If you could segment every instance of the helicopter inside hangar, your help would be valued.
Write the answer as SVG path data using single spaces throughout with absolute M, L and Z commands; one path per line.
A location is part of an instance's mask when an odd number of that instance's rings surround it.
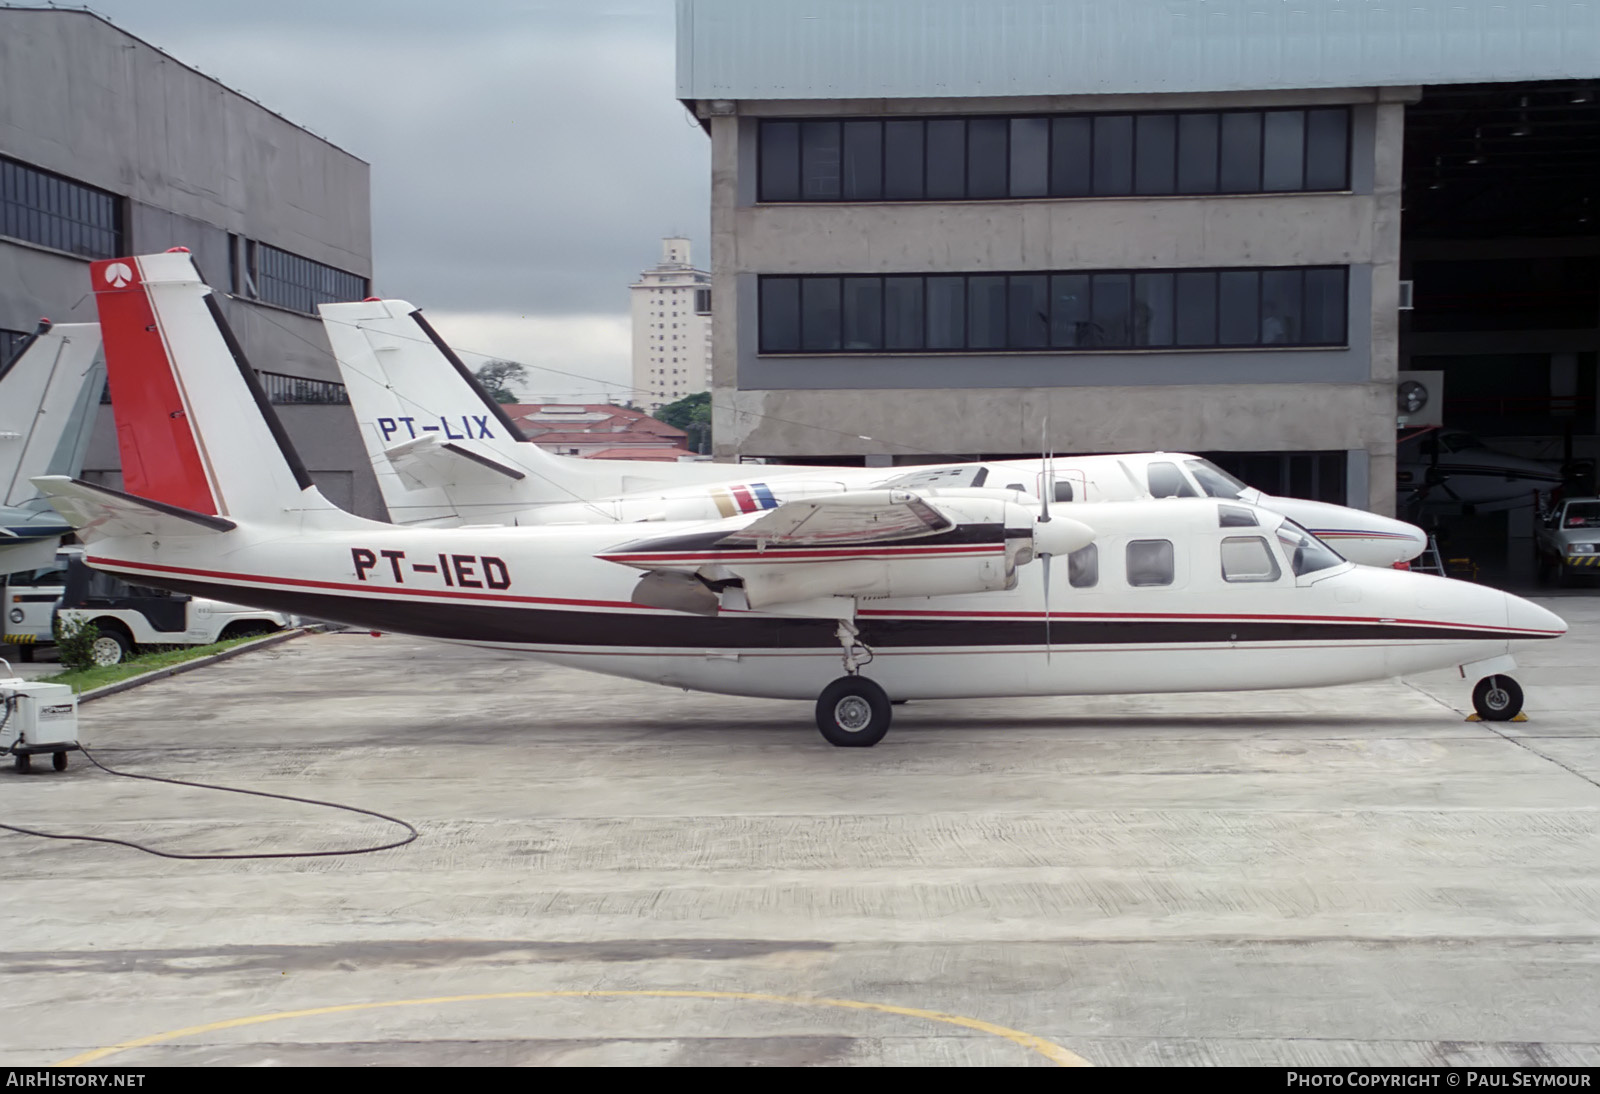
M 1399 323 L 1399 472 L 1397 514 L 1433 530 L 1445 556 L 1459 559 L 1481 579 L 1534 583 L 1533 540 L 1539 496 L 1594 496 L 1597 449 L 1597 352 L 1600 348 L 1600 198 L 1593 183 L 1600 169 L 1600 87 L 1589 81 L 1429 86 L 1407 110 L 1400 277 L 1406 282 Z

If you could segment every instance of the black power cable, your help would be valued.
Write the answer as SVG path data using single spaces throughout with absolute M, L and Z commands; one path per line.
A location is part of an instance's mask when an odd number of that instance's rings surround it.
M 164 858 L 186 860 L 235 860 L 331 857 L 373 853 L 405 846 L 418 838 L 420 834 L 416 828 L 406 821 L 377 811 L 339 803 L 289 795 L 120 771 L 104 765 L 80 744 L 79 749 L 90 762 L 107 773 L 116 776 L 182 786 L 208 789 L 301 803 L 370 816 L 402 827 L 409 833 L 403 838 L 377 846 L 335 850 L 244 854 L 188 854 L 164 851 L 131 841 L 108 837 L 47 832 L 1 823 L 0 828 L 26 835 L 52 839 L 97 842 L 123 846 Z

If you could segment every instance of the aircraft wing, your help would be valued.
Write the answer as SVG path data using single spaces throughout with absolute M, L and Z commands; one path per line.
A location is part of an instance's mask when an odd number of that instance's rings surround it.
M 602 559 L 647 570 L 688 570 L 740 560 L 763 563 L 824 561 L 870 553 L 873 545 L 884 547 L 902 540 L 919 539 L 952 531 L 957 523 L 911 491 L 879 489 L 787 502 L 750 520 L 737 517 L 711 525 L 706 531 L 642 540 L 618 546 L 599 555 Z
M 1019 558 L 1029 558 L 1037 534 L 1031 514 L 1000 499 L 963 497 L 934 501 L 908 490 L 877 490 L 792 501 L 737 525 L 735 517 L 700 531 L 631 542 L 605 551 L 597 557 L 647 571 L 633 595 L 637 603 L 705 614 L 740 607 L 800 614 L 799 605 L 812 605 L 818 615 L 836 615 L 854 598 L 925 596 L 982 592 L 1012 587 Z M 1070 550 L 1093 540 L 1094 530 L 1062 516 L 1059 536 Z
M 429 434 L 397 444 L 385 450 L 384 454 L 399 474 L 414 487 L 450 487 L 468 484 L 478 485 L 503 484 L 527 477 L 522 470 L 463 446 Z
M 832 544 L 863 544 L 929 536 L 949 531 L 955 524 L 911 490 L 878 490 L 827 496 L 783 504 L 722 539 L 721 543 L 732 546 L 822 546 Z

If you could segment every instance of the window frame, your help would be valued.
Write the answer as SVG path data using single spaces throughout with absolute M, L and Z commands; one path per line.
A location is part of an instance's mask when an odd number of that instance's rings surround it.
M 126 199 L 121 195 L 33 165 L 10 156 L 0 155 L 0 237 L 94 260 L 119 257 L 128 253 Z
M 921 273 L 896 272 L 805 274 L 757 275 L 757 355 L 762 356 L 950 355 L 1216 352 L 1221 351 L 1347 350 L 1349 346 L 1350 268 L 1347 264 L 1286 267 L 1183 267 L 1139 269 L 980 271 Z M 845 280 L 878 279 L 879 330 L 883 344 L 888 342 L 886 279 L 921 282 L 921 346 L 894 348 L 822 349 L 818 350 L 770 348 L 763 319 L 770 282 L 795 280 L 803 316 L 804 283 L 821 279 L 835 280 L 841 293 Z M 1258 339 L 1262 336 L 1266 272 L 1300 271 L 1299 342 L 1221 342 L 1221 275 L 1225 273 L 1254 274 Z M 972 278 L 1001 278 L 1009 312 L 1013 278 L 1045 278 L 1045 346 L 1012 346 L 1010 322 L 1001 322 L 1006 344 L 998 346 L 974 346 L 970 307 Z M 1168 327 L 1172 339 L 1160 345 L 1136 341 L 1137 288 L 1139 275 L 1173 275 Z M 1342 324 L 1337 341 L 1305 341 L 1306 330 L 1314 325 L 1306 320 L 1313 271 L 1337 271 L 1342 287 Z M 1183 274 L 1209 274 L 1212 283 L 1210 325 L 1213 341 L 1186 342 L 1179 339 L 1179 283 Z M 960 345 L 931 346 L 928 279 L 959 279 L 962 304 Z M 1103 333 L 1096 337 L 1096 278 L 1127 278 L 1128 282 L 1127 340 L 1108 344 Z M 1086 277 L 1087 331 L 1076 332 L 1089 340 L 1069 345 L 1057 345 L 1057 278 Z
M 1123 574 L 1124 584 L 1129 588 L 1171 588 L 1177 584 L 1178 554 L 1174 540 L 1162 537 L 1151 537 L 1147 538 L 1130 538 L 1125 542 L 1123 554 Z M 1143 582 L 1135 583 L 1132 579 L 1131 559 L 1130 554 L 1134 547 L 1146 544 L 1165 545 L 1168 565 L 1166 581 L 1156 582 Z
M 266 243 L 252 240 L 247 249 L 247 263 L 254 291 L 249 300 L 305 315 L 318 316 L 317 304 L 357 301 L 364 299 L 370 292 L 369 279 Z M 294 280 L 294 274 L 307 275 L 301 280 Z
M 1353 186 L 1355 104 L 1307 104 L 1268 107 L 1138 111 L 982 113 L 966 114 L 765 117 L 756 119 L 756 204 L 835 204 L 1042 200 L 1072 200 L 1084 198 L 1212 197 L 1221 195 L 1318 194 L 1351 193 Z M 1299 187 L 1265 190 L 1267 115 L 1299 113 L 1301 137 Z M 877 123 L 879 178 L 877 197 L 845 197 L 843 123 Z M 806 162 L 803 134 L 807 122 L 835 122 L 838 137 L 839 197 L 804 197 Z M 1183 118 L 1205 115 L 1218 119 L 1214 128 L 1216 168 L 1214 190 L 1186 191 L 1180 182 Z M 963 170 L 959 196 L 928 196 L 930 162 L 927 123 L 962 122 Z M 1012 194 L 1013 121 L 1034 119 L 1045 120 L 1045 194 Z M 885 123 L 908 123 L 918 126 L 921 152 L 920 197 L 888 197 L 889 162 Z M 996 121 L 1004 132 L 1000 162 L 1005 183 L 1004 195 L 971 195 L 971 125 L 973 121 Z M 1343 112 L 1343 171 L 1338 186 L 1309 185 L 1312 164 L 1311 113 L 1333 111 Z M 1223 134 L 1226 116 L 1253 117 L 1256 121 L 1254 188 L 1224 188 Z M 1172 163 L 1171 188 L 1139 190 L 1139 121 L 1146 117 L 1172 118 L 1171 147 L 1160 153 Z M 1128 187 L 1102 190 L 1096 186 L 1095 149 L 1101 142 L 1098 119 L 1129 119 Z M 767 125 L 796 125 L 795 197 L 769 197 L 764 131 Z M 1056 142 L 1061 132 L 1055 123 L 1059 119 L 1085 119 L 1088 123 L 1087 157 L 1081 169 L 1089 184 L 1080 193 L 1057 178 Z M 1104 138 L 1109 149 L 1111 133 L 1108 127 Z
M 1219 573 L 1226 584 L 1271 584 L 1281 581 L 1285 572 L 1279 552 L 1275 550 L 1265 534 L 1225 536 L 1220 537 L 1218 543 Z M 1260 576 L 1230 576 L 1228 569 L 1228 562 L 1225 550 L 1229 542 L 1252 541 L 1259 544 L 1272 568 L 1270 575 Z

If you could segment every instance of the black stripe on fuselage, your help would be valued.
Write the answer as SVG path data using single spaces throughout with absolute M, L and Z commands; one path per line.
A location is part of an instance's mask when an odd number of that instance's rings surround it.
M 740 614 L 710 617 L 471 603 L 453 599 L 424 602 L 287 589 L 267 589 L 121 571 L 97 565 L 130 581 L 275 611 L 337 621 L 365 628 L 447 640 L 604 648 L 836 649 L 835 621 Z M 1052 645 L 1195 644 L 1326 641 L 1502 640 L 1547 637 L 1491 628 L 1470 629 L 1420 624 L 1340 623 L 1321 621 L 1261 621 L 1133 619 L 1093 620 L 1053 616 L 1050 635 Z M 858 618 L 862 642 L 876 648 L 1040 645 L 1044 640 L 1044 619 L 884 618 Z

